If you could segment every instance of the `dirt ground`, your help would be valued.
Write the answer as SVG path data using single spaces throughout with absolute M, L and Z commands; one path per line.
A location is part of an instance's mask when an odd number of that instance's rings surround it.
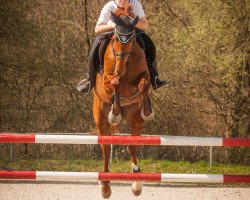
M 138 197 L 134 196 L 131 191 L 131 183 L 125 182 L 112 182 L 111 184 L 112 194 L 109 200 L 134 200 L 132 199 L 141 200 L 212 200 L 250 200 L 250 185 L 220 185 L 212 184 L 208 185 L 190 184 L 165 184 L 143 183 L 143 187 L 142 194 Z M 0 199 L 3 200 L 95 200 L 102 199 L 100 191 L 101 186 L 100 183 L 92 182 L 63 182 L 31 181 L 8 181 L 2 180 L 0 183 Z

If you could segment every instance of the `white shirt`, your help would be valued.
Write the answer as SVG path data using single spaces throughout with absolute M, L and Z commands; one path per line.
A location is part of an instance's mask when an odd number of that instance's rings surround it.
M 111 18 L 111 11 L 114 12 L 117 8 L 117 4 L 113 1 L 109 1 L 103 8 L 99 17 L 98 22 L 105 23 L 106 25 Z M 141 18 L 145 16 L 145 14 L 141 4 L 138 0 L 130 0 L 130 4 L 132 5 L 134 15 L 137 16 L 137 14 L 139 18 Z

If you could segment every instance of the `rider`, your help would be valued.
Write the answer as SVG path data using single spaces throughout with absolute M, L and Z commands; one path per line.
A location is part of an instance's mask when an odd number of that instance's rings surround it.
M 130 2 L 133 9 L 134 15 L 139 17 L 139 21 L 136 25 L 136 33 L 137 41 L 141 47 L 144 46 L 144 50 L 145 52 L 151 79 L 151 83 L 154 90 L 167 85 L 167 81 L 158 79 L 158 74 L 156 66 L 156 50 L 155 46 L 153 42 L 148 35 L 146 35 L 144 31 L 148 28 L 148 22 L 141 4 L 138 0 L 113 0 L 115 1 L 110 1 L 104 6 L 102 10 L 95 28 L 95 33 L 99 35 L 96 37 L 90 52 L 89 61 L 88 66 L 89 64 L 89 72 L 87 81 L 77 89 L 84 93 L 90 92 L 95 85 L 96 74 L 98 71 L 99 65 L 100 63 L 98 55 L 98 48 L 102 40 L 107 36 L 107 32 L 113 31 L 115 27 L 115 23 L 111 22 L 111 11 L 114 12 L 117 7 L 126 8 Z M 140 43 L 141 38 L 144 42 L 144 44 Z

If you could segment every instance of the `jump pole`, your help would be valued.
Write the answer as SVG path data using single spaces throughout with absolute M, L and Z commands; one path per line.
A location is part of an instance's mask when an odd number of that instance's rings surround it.
M 172 183 L 176 182 L 191 183 L 250 183 L 250 175 L 234 175 L 212 174 L 179 174 L 157 173 L 123 173 L 89 172 L 63 172 L 41 171 L 0 171 L 0 178 L 5 180 L 9 179 L 20 180 L 44 180 L 48 181 L 53 180 L 65 181 L 69 180 L 80 181 L 85 181 L 89 180 L 96 181 L 134 181 L 155 182 L 167 182 Z
M 31 134 L 20 134 L 4 133 L 0 133 L 0 143 L 42 143 L 65 144 L 103 144 L 126 145 L 155 145 L 178 146 L 241 146 L 250 147 L 250 138 L 227 138 L 197 137 L 175 136 L 97 136 L 75 135 L 53 135 Z

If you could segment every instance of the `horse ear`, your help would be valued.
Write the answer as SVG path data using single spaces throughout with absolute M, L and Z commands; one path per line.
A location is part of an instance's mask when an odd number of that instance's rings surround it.
M 123 21 L 120 17 L 116 15 L 111 11 L 111 20 L 117 25 L 124 26 L 124 22 Z
M 138 14 L 132 23 L 132 26 L 135 27 L 139 20 Z

